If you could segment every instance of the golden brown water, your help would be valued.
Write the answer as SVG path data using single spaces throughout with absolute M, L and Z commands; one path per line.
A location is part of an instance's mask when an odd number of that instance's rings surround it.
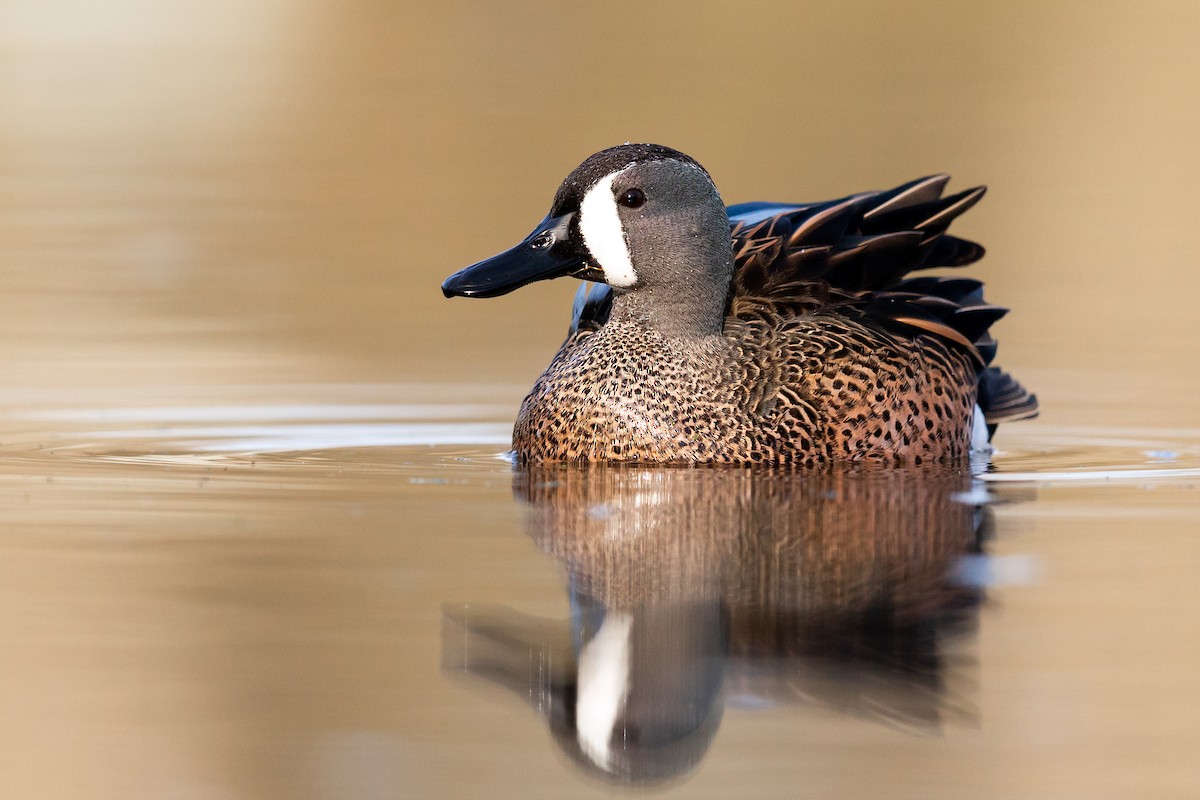
M 1200 598 L 1200 322 L 1195 311 L 1200 122 L 1200 12 L 1193 3 L 827 4 L 420 4 L 148 3 L 129 0 L 102 5 L 0 2 L 0 521 L 0 796 L 18 798 L 562 797 L 630 793 L 601 779 L 587 748 L 564 739 L 555 709 L 602 614 L 631 614 L 638 641 L 685 642 L 676 650 L 637 650 L 640 686 L 673 686 L 703 714 L 651 717 L 693 721 L 702 734 L 678 751 L 664 791 L 674 797 L 1195 798 Z M 515 243 L 543 216 L 558 180 L 592 150 L 644 138 L 692 153 L 714 174 L 727 202 L 832 198 L 942 170 L 992 193 L 955 228 L 990 248 L 979 270 L 994 300 L 1015 310 L 999 327 L 1001 363 L 1040 395 L 1043 417 L 1001 430 L 994 470 L 980 486 L 858 478 L 828 496 L 770 478 L 665 476 L 571 493 L 538 494 L 500 458 L 517 402 L 561 339 L 574 286 L 547 282 L 490 302 L 443 301 L 436 286 L 449 271 Z M 568 547 L 587 522 L 553 533 L 562 518 L 623 526 L 615 541 L 642 541 L 634 554 Z M 650 563 L 655 590 L 632 601 L 605 588 Z M 949 520 L 936 548 L 862 544 L 912 541 L 929 519 Z M 808 554 L 804 563 L 753 560 L 754 541 Z M 987 498 L 990 536 L 977 545 L 973 504 Z M 692 668 L 696 650 L 721 657 Z

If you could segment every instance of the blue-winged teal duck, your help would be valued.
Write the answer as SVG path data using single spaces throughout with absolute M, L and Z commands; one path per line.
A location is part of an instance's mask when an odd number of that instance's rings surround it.
M 947 176 L 927 177 L 893 189 L 812 204 L 749 203 L 725 207 L 707 171 L 684 153 L 658 145 L 628 144 L 595 153 L 572 172 L 557 190 L 550 214 L 514 249 L 459 271 L 442 284 L 446 296 L 495 297 L 533 281 L 567 275 L 589 280 L 578 292 L 568 338 L 521 406 L 512 441 L 518 460 L 808 464 L 836 460 L 953 461 L 986 444 L 995 423 L 1036 415 L 1036 398 L 990 363 L 997 348 L 987 329 L 1007 310 L 984 302 L 981 282 L 960 278 L 907 276 L 916 269 L 965 266 L 983 256 L 981 246 L 946 234 L 949 223 L 983 196 L 982 186 L 942 198 Z

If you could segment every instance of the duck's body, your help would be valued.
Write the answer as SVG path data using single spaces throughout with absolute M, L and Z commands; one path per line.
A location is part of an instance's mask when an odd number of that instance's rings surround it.
M 978 281 L 905 277 L 911 269 L 969 264 L 983 254 L 979 246 L 943 234 L 949 222 L 981 197 L 981 188 L 941 200 L 944 175 L 828 203 L 783 206 L 748 204 L 725 209 L 705 172 L 685 155 L 653 145 L 625 145 L 592 156 L 563 183 L 548 219 L 518 248 L 456 274 L 444 284 L 445 293 L 490 296 L 539 278 L 568 273 L 610 284 L 581 290 L 568 339 L 523 403 L 514 430 L 513 448 L 521 461 L 602 461 L 808 464 L 838 459 L 941 460 L 964 458 L 997 421 L 1035 415 L 1037 400 L 997 368 L 987 368 L 996 347 L 986 330 L 1005 310 L 984 304 Z
M 723 333 L 695 341 L 669 339 L 635 318 L 611 319 L 597 332 L 575 331 L 523 402 L 514 431 L 514 449 L 521 459 L 536 461 L 762 462 L 808 463 L 838 459 L 888 458 L 920 460 L 953 458 L 967 454 L 971 445 L 976 372 L 968 357 L 927 336 L 909 344 L 848 318 L 829 313 L 774 320 L 729 318 Z

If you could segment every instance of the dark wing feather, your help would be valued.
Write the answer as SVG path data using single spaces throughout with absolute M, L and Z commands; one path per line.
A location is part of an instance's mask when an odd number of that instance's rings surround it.
M 937 201 L 950 179 L 949 174 L 938 174 L 918 179 L 885 192 L 878 193 L 879 199 L 872 209 L 868 210 L 864 215 L 864 220 L 870 221 L 896 210 Z
M 579 287 L 574 300 L 572 316 L 568 337 L 580 332 L 595 332 L 607 322 L 611 309 L 612 295 L 611 288 L 605 284 L 584 281 Z

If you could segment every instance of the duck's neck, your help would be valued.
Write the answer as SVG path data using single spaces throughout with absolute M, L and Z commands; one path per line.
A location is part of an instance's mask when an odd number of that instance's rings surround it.
M 721 287 L 689 285 L 685 287 L 668 287 L 646 286 L 627 293 L 619 293 L 614 297 L 610 321 L 647 328 L 670 340 L 703 340 L 722 334 L 727 288 Z

